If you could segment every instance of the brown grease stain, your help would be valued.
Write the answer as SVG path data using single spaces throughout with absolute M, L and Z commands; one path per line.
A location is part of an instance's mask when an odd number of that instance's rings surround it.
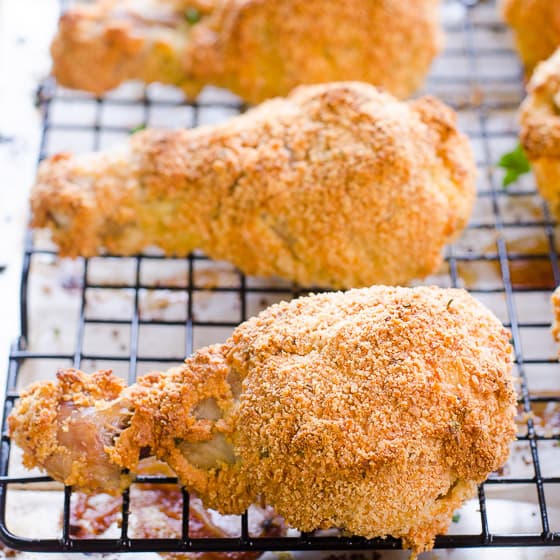
M 133 537 L 150 539 L 161 538 L 180 538 L 182 530 L 182 493 L 179 486 L 163 484 L 141 484 L 132 487 L 130 495 L 130 510 L 140 517 L 132 527 Z M 70 531 L 73 538 L 94 538 L 102 534 L 114 523 L 120 524 L 122 500 L 121 496 L 105 496 L 103 501 L 99 500 L 99 495 L 92 496 L 76 492 L 71 512 Z M 225 538 L 233 536 L 214 524 L 199 498 L 191 495 L 189 518 L 189 537 L 194 538 Z M 162 557 L 177 560 L 257 560 L 262 552 L 203 552 L 199 553 L 169 553 Z M 286 535 L 286 526 L 282 519 L 271 511 L 260 527 L 259 537 L 276 537 Z M 155 521 L 149 510 L 155 508 L 162 515 Z
M 507 241 L 507 247 L 508 255 L 546 255 L 542 258 L 528 259 L 508 259 L 511 282 L 513 289 L 545 289 L 554 290 L 555 286 L 552 264 L 550 258 L 550 247 L 548 241 L 541 236 L 533 236 L 529 237 L 524 237 L 513 240 Z M 499 270 L 499 263 L 496 262 L 497 266 Z
M 511 285 L 514 290 L 526 290 L 530 289 L 547 290 L 554 290 L 556 286 L 554 280 L 553 268 L 550 258 L 550 247 L 548 241 L 541 235 L 532 235 L 506 241 L 508 256 L 508 263 Z M 466 287 L 470 289 L 488 287 L 503 287 L 501 269 L 499 259 L 494 260 L 463 262 L 457 263 L 458 272 Z M 493 242 L 483 248 L 482 255 L 497 255 L 497 246 Z M 526 256 L 534 258 L 522 258 Z
M 134 485 L 130 491 L 130 507 L 131 515 L 136 516 L 136 522 L 131 523 L 131 533 L 134 538 L 180 538 L 182 531 L 182 516 L 183 498 L 181 488 L 175 484 L 154 484 L 145 483 Z M 75 538 L 94 538 L 103 534 L 113 524 L 120 525 L 121 519 L 122 496 L 90 495 L 75 492 L 71 509 L 70 534 Z M 189 513 L 189 537 L 194 538 L 222 538 L 235 536 L 214 523 L 198 497 L 191 495 Z M 162 557 L 177 560 L 257 560 L 262 552 L 202 552 L 200 553 L 173 553 L 162 555 Z M 258 528 L 257 537 L 272 537 L 285 536 L 287 529 L 284 520 L 268 507 Z M 139 472 L 144 475 L 154 475 L 173 476 L 171 468 L 151 457 L 142 461 Z M 155 510 L 161 515 L 155 517 L 149 512 Z

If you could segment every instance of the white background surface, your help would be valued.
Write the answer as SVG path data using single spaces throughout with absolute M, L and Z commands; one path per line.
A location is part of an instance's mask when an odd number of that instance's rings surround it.
M 27 218 L 27 196 L 34 177 L 39 138 L 40 114 L 34 107 L 34 97 L 38 81 L 47 74 L 49 68 L 48 45 L 56 24 L 58 9 L 57 0 L 0 0 L 0 265 L 6 267 L 4 272 L 0 273 L 0 383 L 3 392 L 3 379 L 9 345 L 19 331 L 18 318 L 18 288 L 24 231 Z

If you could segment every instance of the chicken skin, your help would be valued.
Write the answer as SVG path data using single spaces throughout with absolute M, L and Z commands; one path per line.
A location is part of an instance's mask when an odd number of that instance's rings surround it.
M 560 45 L 560 3 L 553 0 L 502 0 L 502 11 L 504 18 L 514 31 L 517 48 L 529 76 L 538 63 L 548 58 Z
M 461 231 L 470 216 L 475 194 L 475 164 L 468 139 L 457 131 L 455 113 L 439 101 L 428 96 L 405 104 L 369 85 L 350 82 L 298 88 L 287 98 L 274 99 L 224 124 L 189 130 L 137 132 L 121 148 L 85 155 L 58 154 L 42 163 L 32 195 L 33 227 L 49 228 L 62 256 L 93 256 L 105 251 L 114 254 L 133 254 L 155 245 L 169 255 L 183 256 L 198 247 L 214 259 L 228 260 L 247 274 L 282 277 L 304 285 L 347 288 L 378 284 L 402 284 L 435 272 L 442 262 L 441 249 Z
M 74 6 L 61 18 L 59 30 L 52 45 L 53 72 L 58 82 L 65 86 L 101 94 L 129 79 L 139 79 L 145 82 L 161 82 L 178 86 L 192 99 L 207 84 L 227 88 L 250 103 L 260 102 L 267 98 L 284 95 L 298 85 L 350 80 L 365 81 L 381 87 L 399 97 L 407 97 L 420 86 L 443 41 L 439 21 L 440 0 L 346 0 L 335 2 L 316 0 L 99 0 L 91 4 Z
M 10 435 L 23 450 L 26 466 L 40 466 L 56 479 L 82 490 L 118 492 L 130 482 L 119 468 L 137 471 L 143 457 L 153 455 L 169 464 L 186 488 L 198 494 L 206 506 L 224 513 L 239 513 L 257 500 L 274 508 L 289 524 L 303 531 L 332 527 L 366 537 L 393 535 L 417 552 L 431 548 L 435 535 L 447 530 L 453 512 L 491 472 L 505 463 L 514 434 L 515 395 L 511 375 L 512 359 L 508 333 L 494 315 L 464 291 L 431 287 L 401 288 L 377 287 L 311 296 L 274 305 L 238 327 L 226 343 L 200 349 L 181 366 L 140 378 L 137 384 L 124 388 L 122 381 L 106 370 L 90 375 L 72 369 L 58 372 L 58 381 L 33 384 L 24 393 L 9 419 Z
M 521 107 L 521 142 L 531 164 L 541 196 L 547 201 L 552 212 L 556 218 L 560 220 L 560 48 L 552 57 L 538 66 L 528 85 L 528 94 Z

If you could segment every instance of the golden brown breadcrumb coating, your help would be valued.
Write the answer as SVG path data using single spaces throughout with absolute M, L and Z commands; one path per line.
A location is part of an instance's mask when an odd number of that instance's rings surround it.
M 288 98 L 272 100 L 224 124 L 189 130 L 167 131 L 146 130 L 133 135 L 126 145 L 99 153 L 80 155 L 58 154 L 42 163 L 32 195 L 33 227 L 49 227 L 62 256 L 91 256 L 106 251 L 115 254 L 133 254 L 155 244 L 169 255 L 185 255 L 197 247 L 213 258 L 230 261 L 247 274 L 285 277 L 301 284 L 347 288 L 377 284 L 403 284 L 436 271 L 442 262 L 441 249 L 461 231 L 470 216 L 475 194 L 475 165 L 468 139 L 457 131 L 455 113 L 441 102 L 428 96 L 405 104 L 369 85 L 351 82 L 297 88 Z
M 553 337 L 556 342 L 560 343 L 560 287 L 558 287 L 553 293 L 551 297 L 551 301 L 553 309 L 553 318 L 552 333 Z
M 192 98 L 207 84 L 227 88 L 252 103 L 285 94 L 298 85 L 344 80 L 360 80 L 382 87 L 400 97 L 406 97 L 419 87 L 442 44 L 442 34 L 439 23 L 439 0 L 344 0 L 333 2 L 322 0 L 195 0 L 191 1 L 149 0 L 99 0 L 91 4 L 74 6 L 61 19 L 58 33 L 52 45 L 53 73 L 62 85 L 101 94 L 129 79 L 172 84 L 181 88 Z
M 66 370 L 63 375 L 58 375 L 58 383 L 36 383 L 29 387 L 31 399 L 23 398 L 20 402 L 18 418 L 11 421 L 14 429 L 24 438 L 30 438 L 22 447 L 28 451 L 23 457 L 23 464 L 29 468 L 39 464 L 54 478 L 79 487 L 103 487 L 108 484 L 113 490 L 124 490 L 130 483 L 130 476 L 123 474 L 120 467 L 107 461 L 105 457 L 105 446 L 111 442 L 112 437 L 122 429 L 124 420 L 120 404 L 113 411 L 109 404 L 119 397 L 124 387 L 124 382 L 106 370 L 96 372 L 89 377 L 73 370 Z M 79 414 L 80 410 L 106 406 L 103 418 L 103 431 Z M 102 416 L 95 416 L 99 422 Z
M 135 470 L 146 449 L 168 463 L 188 489 L 196 492 L 207 506 L 224 513 L 239 513 L 256 500 L 271 505 L 290 525 L 306 531 L 333 526 L 364 537 L 393 535 L 417 552 L 431 548 L 435 535 L 447 530 L 453 510 L 475 491 L 475 486 L 506 461 L 514 434 L 515 395 L 511 375 L 512 359 L 508 333 L 494 315 L 464 291 L 424 287 L 411 289 L 380 286 L 347 292 L 316 295 L 278 304 L 239 326 L 226 343 L 204 348 L 186 360 L 182 366 L 141 378 L 137 385 L 126 388 L 113 402 L 85 403 L 73 422 L 94 424 L 107 442 L 103 456 L 91 459 Z M 46 468 L 51 454 L 60 454 L 59 429 L 77 435 L 71 420 L 57 421 L 58 402 L 75 402 L 81 390 L 106 381 L 104 372 L 95 378 L 74 370 L 59 372 L 59 382 L 36 383 L 25 392 L 9 419 L 11 435 L 24 450 L 27 464 Z M 94 480 L 89 473 L 80 478 L 75 470 L 50 474 L 86 490 L 119 490 L 120 478 Z M 119 415 L 125 418 L 118 433 L 112 430 L 117 421 L 106 422 L 120 406 Z M 48 423 L 42 422 L 45 408 L 54 418 Z M 71 446 L 81 444 L 67 437 L 63 446 Z M 66 379 L 78 379 L 72 387 Z
M 560 48 L 550 59 L 538 65 L 527 87 L 528 94 L 521 107 L 521 142 L 532 166 L 540 193 L 549 204 L 551 210 L 557 218 L 560 218 Z
M 537 64 L 546 59 L 560 46 L 560 3 L 556 0 L 502 0 L 502 12 L 505 19 L 514 31 L 517 48 L 528 73 L 531 74 Z

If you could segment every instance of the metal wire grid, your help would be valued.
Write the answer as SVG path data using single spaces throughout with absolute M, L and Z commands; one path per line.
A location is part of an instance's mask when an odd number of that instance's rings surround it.
M 464 237 L 490 234 L 494 242 L 492 251 L 460 242 L 450 248 L 446 259 L 447 273 L 434 280 L 443 285 L 466 286 L 481 299 L 495 297 L 504 303 L 503 321 L 511 330 L 517 370 L 521 379 L 520 408 L 527 416 L 518 440 L 528 451 L 527 465 L 530 472 L 518 476 L 500 472 L 481 485 L 478 492 L 480 531 L 437 537 L 437 548 L 560 545 L 559 528 L 551 525 L 546 496 L 560 489 L 560 472 L 544 473 L 539 449 L 560 445 L 560 432 L 541 431 L 532 416 L 537 408 L 560 404 L 560 391 L 533 392 L 529 391 L 530 369 L 544 367 L 547 376 L 558 374 L 555 357 L 544 352 L 527 353 L 525 330 L 543 342 L 549 335 L 550 321 L 519 318 L 518 296 L 529 295 L 546 296 L 560 281 L 556 242 L 556 225 L 541 201 L 537 218 L 523 214 L 513 219 L 504 209 L 504 201 L 536 199 L 534 185 L 522 184 L 506 193 L 500 187 L 493 144 L 498 140 L 512 148 L 516 141 L 514 128 L 495 125 L 501 113 L 515 111 L 523 94 L 520 68 L 513 74 L 488 74 L 484 66 L 489 59 L 510 61 L 515 54 L 508 48 L 482 46 L 484 35 L 504 36 L 505 31 L 489 14 L 494 4 L 463 1 L 466 10 L 461 22 L 447 27 L 449 47 L 443 58 L 460 60 L 460 74 L 432 74 L 427 86 L 471 119 L 468 132 L 478 150 L 480 185 L 475 216 Z M 127 381 L 133 383 L 139 371 L 153 365 L 181 362 L 183 355 L 179 350 L 163 356 L 143 353 L 140 331 L 147 327 L 181 329 L 184 355 L 189 355 L 198 346 L 197 333 L 204 329 L 232 329 L 253 313 L 254 299 L 295 297 L 304 292 L 298 286 L 258 282 L 230 269 L 228 282 L 198 283 L 197 271 L 211 262 L 198 252 L 181 261 L 150 254 L 124 259 L 109 257 L 79 261 L 81 278 L 74 287 L 80 305 L 73 349 L 67 352 L 37 351 L 30 344 L 30 286 L 36 261 L 57 259 L 54 251 L 41 245 L 28 232 L 25 249 L 21 287 L 21 334 L 11 348 L 0 453 L 0 538 L 11 548 L 45 552 L 106 552 L 340 550 L 390 549 L 401 548 L 399 539 L 366 539 L 354 537 L 326 537 L 305 533 L 295 537 L 257 538 L 249 533 L 248 514 L 241 516 L 239 538 L 190 538 L 188 524 L 189 494 L 183 490 L 183 515 L 181 539 L 138 539 L 129 537 L 129 491 L 123 494 L 120 537 L 115 539 L 74 539 L 70 531 L 71 488 L 65 488 L 61 538 L 55 539 L 30 539 L 15 535 L 7 527 L 9 484 L 27 485 L 49 481 L 49 477 L 9 475 L 10 441 L 6 432 L 6 419 L 16 401 L 24 367 L 46 361 L 86 369 L 107 362 L 127 367 Z M 103 145 L 103 134 L 127 134 L 130 127 L 105 123 L 104 110 L 140 107 L 142 125 L 150 124 L 155 110 L 184 108 L 190 115 L 189 127 L 199 125 L 208 109 L 236 113 L 245 109 L 238 101 L 213 99 L 184 104 L 181 100 L 154 98 L 147 87 L 141 99 L 119 95 L 98 99 L 57 89 L 52 81 L 45 82 L 38 92 L 38 103 L 44 115 L 40 160 L 50 153 L 53 133 L 68 131 L 93 136 L 93 150 Z M 501 533 L 494 530 L 487 494 L 498 485 L 508 489 L 529 485 L 534 489 L 538 526 L 530 533 Z M 163 291 L 182 296 L 185 317 L 152 317 L 143 313 L 142 300 L 147 293 Z M 91 295 L 96 292 L 112 294 L 125 291 L 132 301 L 129 317 L 101 316 L 91 312 Z M 125 329 L 129 339 L 123 354 L 87 349 L 90 328 Z M 236 316 L 199 318 L 196 302 L 201 293 L 217 299 L 222 294 L 235 301 Z M 53 108 L 57 103 L 67 112 L 78 103 L 94 112 L 92 122 L 64 124 L 53 119 Z M 538 231 L 545 243 L 537 250 L 511 250 L 510 231 Z M 182 266 L 182 281 L 148 280 L 144 271 L 151 266 L 162 269 L 171 263 Z M 125 263 L 132 269 L 129 281 L 100 281 L 92 271 L 99 266 L 111 270 Z M 496 284 L 473 281 L 469 269 L 479 267 L 496 270 L 499 280 Z M 176 479 L 142 476 L 135 483 L 170 483 Z M 537 273 L 527 282 L 516 277 L 520 266 Z

